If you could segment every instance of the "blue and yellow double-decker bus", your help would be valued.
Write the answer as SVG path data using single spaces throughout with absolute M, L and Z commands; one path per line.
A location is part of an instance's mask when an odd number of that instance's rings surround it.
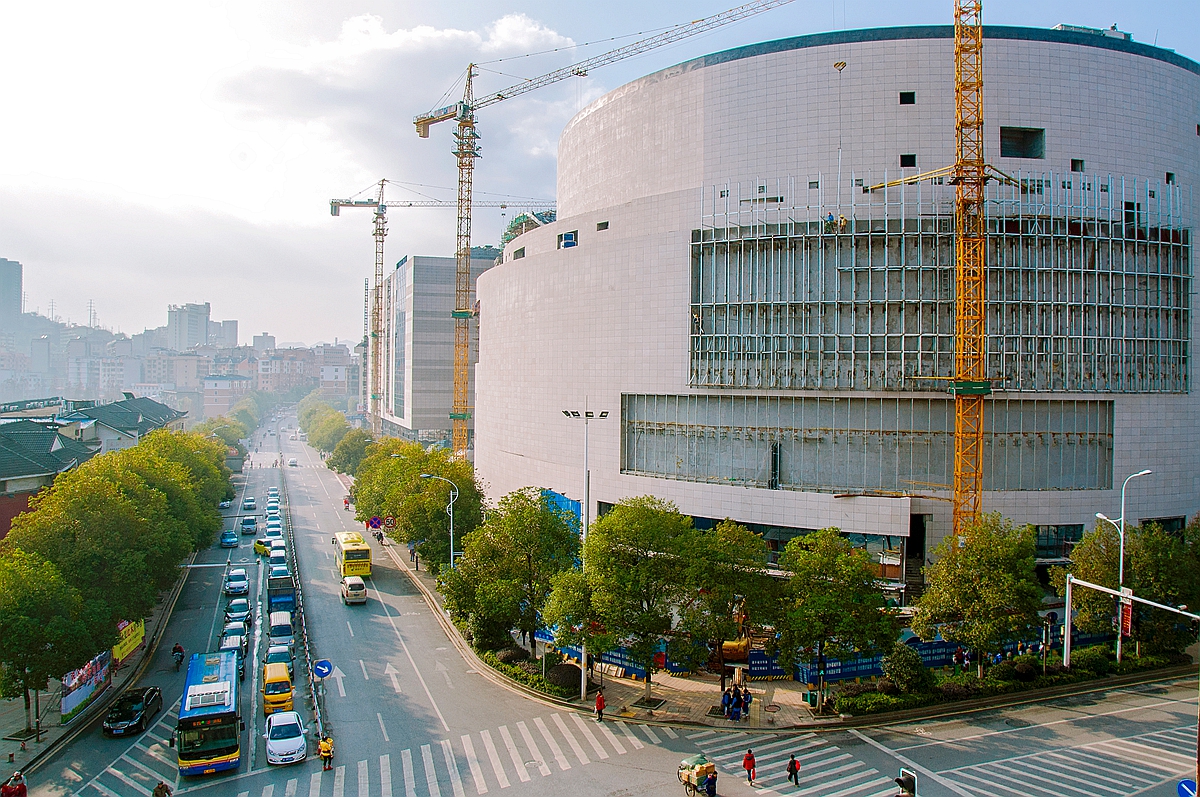
M 175 738 L 180 774 L 184 776 L 202 775 L 237 768 L 240 762 L 240 721 L 236 651 L 223 651 L 192 655 L 188 668 Z

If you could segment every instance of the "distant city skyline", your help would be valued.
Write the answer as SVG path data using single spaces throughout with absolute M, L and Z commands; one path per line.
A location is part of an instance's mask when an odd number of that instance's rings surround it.
M 182 5 L 136 3 L 113 7 L 68 0 L 55 6 L 9 3 L 0 8 L 0 65 L 15 78 L 0 90 L 10 122 L 0 132 L 0 255 L 25 264 L 26 309 L 86 321 L 90 299 L 103 326 L 129 334 L 146 326 L 146 310 L 198 296 L 250 328 L 268 328 L 286 341 L 355 340 L 363 333 L 363 280 L 372 274 L 371 214 L 349 212 L 332 219 L 327 202 L 365 189 L 382 177 L 412 183 L 411 194 L 453 199 L 455 176 L 449 131 L 441 128 L 423 142 L 414 135 L 411 118 L 461 91 L 456 81 L 469 61 L 481 63 L 479 91 L 493 90 L 634 40 L 635 35 L 724 10 L 736 0 L 644 4 L 621 0 L 604 4 L 509 2 L 418 3 L 411 0 L 355 0 L 338 4 L 270 0 Z M 589 102 L 629 80 L 702 54 L 755 42 L 840 28 L 950 23 L 950 0 L 796 2 L 756 18 L 487 109 L 479 118 L 483 157 L 478 164 L 476 191 L 553 199 L 558 138 L 568 120 Z M 985 3 L 985 24 L 1048 27 L 1061 23 L 1121 28 L 1140 41 L 1200 58 L 1200 4 L 1183 0 L 1134 6 L 1115 0 L 1045 2 L 1013 0 Z M 403 252 L 448 257 L 455 246 L 453 209 L 392 212 L 387 255 L 389 269 Z M 474 245 L 495 244 L 512 208 L 476 213 Z

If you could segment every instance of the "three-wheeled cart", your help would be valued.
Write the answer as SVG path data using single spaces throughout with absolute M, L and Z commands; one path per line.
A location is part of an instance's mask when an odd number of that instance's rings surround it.
M 715 764 L 709 761 L 705 755 L 698 754 L 681 760 L 678 768 L 677 777 L 684 787 L 685 794 L 689 797 L 694 797 L 699 793 L 703 793 L 704 784 L 709 774 L 715 771 Z

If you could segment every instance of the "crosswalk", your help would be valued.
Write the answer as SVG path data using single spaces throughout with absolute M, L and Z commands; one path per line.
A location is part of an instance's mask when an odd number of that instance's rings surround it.
M 897 792 L 893 781 L 833 744 L 812 734 L 783 736 L 704 731 L 686 735 L 716 766 L 723 776 L 745 779 L 742 761 L 747 750 L 753 750 L 756 763 L 756 794 L 771 796 L 782 793 L 792 797 L 889 797 Z M 786 767 L 792 754 L 801 766 L 798 786 L 788 782 Z
M 98 775 L 86 783 L 73 794 L 83 797 L 131 797 L 135 795 L 149 795 L 160 780 L 173 785 L 178 778 L 178 764 L 175 752 L 169 745 L 171 730 L 177 723 L 179 703 L 164 711 L 148 731 L 136 737 L 131 737 L 132 741 L 116 760 Z
M 1140 792 L 1165 780 L 1193 773 L 1196 767 L 1196 730 L 1194 725 L 1119 739 L 1112 739 L 1070 748 L 1063 748 L 944 771 L 938 774 L 973 795 L 1020 795 L 1024 797 L 1116 797 Z

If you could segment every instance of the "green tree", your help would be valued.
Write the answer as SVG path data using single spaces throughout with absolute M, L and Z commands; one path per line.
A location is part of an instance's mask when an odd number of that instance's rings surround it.
M 373 443 L 370 434 L 367 430 L 359 429 L 349 429 L 337 444 L 327 462 L 329 468 L 348 475 L 355 475 L 360 465 L 367 455 L 368 447 Z
M 315 418 L 308 430 L 310 444 L 322 451 L 331 452 L 350 429 L 349 425 L 344 415 L 338 411 L 331 408 Z
M 981 654 L 996 652 L 1005 644 L 1028 634 L 1031 628 L 1039 625 L 1039 612 L 1043 593 L 1035 572 L 1036 532 L 1031 526 L 1017 527 L 997 513 L 985 515 L 976 522 L 967 524 L 961 537 L 946 537 L 935 551 L 936 563 L 926 568 L 926 590 L 919 600 L 912 624 L 913 631 L 925 641 L 940 635 L 945 641 L 961 644 Z M 979 674 L 982 678 L 982 655 L 978 655 Z
M 656 655 L 661 644 L 674 630 L 675 612 L 687 596 L 682 564 L 692 551 L 691 544 L 695 536 L 690 517 L 681 514 L 672 503 L 648 495 L 623 500 L 590 527 L 585 545 L 584 568 L 592 593 L 592 603 L 602 625 L 628 650 L 633 661 L 644 667 L 646 672 L 645 697 L 650 698 L 653 674 L 657 669 Z
M 696 531 L 692 537 L 690 553 L 681 561 L 684 582 L 691 596 L 678 608 L 679 624 L 668 645 L 671 661 L 690 664 L 693 670 L 708 661 L 710 649 L 719 662 L 723 692 L 725 685 L 723 642 L 739 638 L 753 626 L 771 624 L 777 598 L 776 582 L 766 573 L 767 547 L 761 536 L 730 520 L 725 520 L 709 531 Z
M 1167 605 L 1200 605 L 1200 552 L 1196 549 L 1200 538 L 1200 518 L 1196 518 L 1179 534 L 1166 533 L 1156 523 L 1128 527 L 1126 531 L 1126 560 L 1124 585 L 1137 595 Z M 1072 549 L 1070 571 L 1078 578 L 1115 589 L 1118 585 L 1119 536 L 1112 524 L 1101 522 Z M 1194 641 L 1194 634 L 1179 625 L 1176 615 L 1135 603 L 1131 638 L 1152 654 L 1181 652 Z M 1094 633 L 1109 633 L 1117 610 L 1113 597 L 1085 588 L 1073 590 L 1073 606 L 1076 610 L 1075 623 L 1082 630 Z M 1051 582 L 1059 596 L 1065 594 L 1065 578 L 1068 568 L 1056 567 L 1051 570 Z
M 218 502 L 234 497 L 231 481 L 231 472 L 225 464 L 225 449 L 219 442 L 202 434 L 157 430 L 142 438 L 138 447 L 180 464 L 187 470 L 202 503 L 216 510 Z
M 27 730 L 31 728 L 30 690 L 46 690 L 48 681 L 83 665 L 103 646 L 104 640 L 96 640 L 88 617 L 79 591 L 68 584 L 54 565 L 38 556 L 20 551 L 7 551 L 0 559 L 0 663 L 3 667 L 0 690 L 4 697 L 24 696 Z
M 615 647 L 616 639 L 608 630 L 594 602 L 591 581 L 578 567 L 556 573 L 551 579 L 551 590 L 543 611 L 543 620 L 548 627 L 553 629 L 556 646 L 584 646 L 595 656 Z
M 451 491 L 450 485 L 440 480 L 420 478 L 427 473 L 443 477 L 457 485 L 459 495 L 454 504 L 454 526 L 456 547 L 461 551 L 463 539 L 481 523 L 483 495 L 471 464 L 464 460 L 453 460 L 446 450 L 427 451 L 418 444 L 386 437 L 370 447 L 370 452 L 359 467 L 354 493 L 357 519 L 364 522 L 375 516 L 394 515 L 397 524 L 390 534 L 397 541 L 415 543 L 417 551 L 436 576 L 449 560 L 449 516 L 446 511 Z
M 192 428 L 192 433 L 211 440 L 218 440 L 226 446 L 237 449 L 239 453 L 244 456 L 247 451 L 240 441 L 249 437 L 249 429 L 240 421 L 227 415 L 223 415 L 213 418 L 207 419 Z
M 507 584 L 506 594 L 516 594 L 517 599 L 509 603 L 511 613 L 495 618 L 506 626 L 505 631 L 518 630 L 528 645 L 541 625 L 541 614 L 550 591 L 553 576 L 574 566 L 579 549 L 579 536 L 575 516 L 552 505 L 536 488 L 527 487 L 504 496 L 482 525 L 463 539 L 463 554 L 452 571 L 442 571 L 442 584 L 449 611 L 465 618 L 490 608 L 486 589 Z
M 819 695 L 824 693 L 824 672 L 827 657 L 869 656 L 889 648 L 899 635 L 900 627 L 894 612 L 887 608 L 879 584 L 879 568 L 867 551 L 855 547 L 834 528 L 827 528 L 789 541 L 780 557 L 779 566 L 792 574 L 784 587 L 776 622 L 780 663 L 788 669 L 812 654 L 817 660 Z

